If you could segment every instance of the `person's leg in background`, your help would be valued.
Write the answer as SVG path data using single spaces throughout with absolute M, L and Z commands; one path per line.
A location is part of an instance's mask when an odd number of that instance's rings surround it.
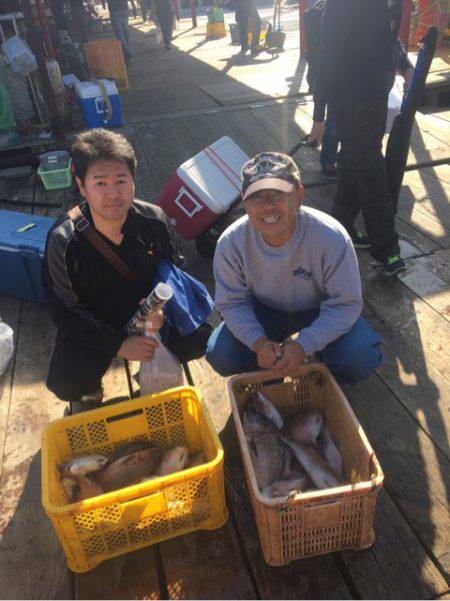
M 372 245 L 371 253 L 374 258 L 384 264 L 385 275 L 392 275 L 404 269 L 405 265 L 399 256 L 400 251 L 398 234 L 395 229 L 395 212 L 394 205 L 388 190 L 386 166 L 382 151 L 382 142 L 385 130 L 387 114 L 387 96 L 382 96 L 361 104 L 357 107 L 355 129 L 355 182 L 360 205 L 367 231 Z M 389 263 L 390 258 L 394 258 L 394 263 Z M 392 273 L 389 272 L 392 264 Z
M 244 0 L 236 0 L 236 7 L 235 18 L 239 28 L 240 43 L 241 47 L 240 53 L 245 53 L 249 49 L 248 36 L 248 22 L 249 16 L 248 3 Z
M 337 132 L 331 118 L 327 115 L 325 126 L 325 130 L 322 142 L 320 160 L 322 170 L 322 174 L 325 178 L 335 180 L 337 177 L 336 162 L 337 164 L 339 140 Z
M 141 14 L 143 22 L 145 23 L 148 21 L 149 3 L 148 5 L 149 0 L 140 0 Z
M 256 56 L 258 53 L 260 35 L 261 27 L 261 19 L 258 12 L 255 2 L 252 0 L 249 5 L 249 18 L 252 24 L 252 33 L 251 52 L 252 56 Z
M 173 31 L 173 19 L 174 13 L 172 5 L 170 0 L 169 0 L 155 2 L 155 9 L 161 30 L 165 47 L 169 51 L 171 48 L 171 43 Z
M 129 49 L 129 38 L 128 15 L 128 11 L 119 11 L 111 14 L 111 24 L 115 33 L 116 38 L 121 41 L 124 55 L 125 62 L 129 63 L 131 56 Z

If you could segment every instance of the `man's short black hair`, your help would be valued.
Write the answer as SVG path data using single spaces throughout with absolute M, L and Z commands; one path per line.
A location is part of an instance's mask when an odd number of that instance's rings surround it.
M 133 147 L 123 135 L 105 129 L 99 128 L 90 130 L 80 133 L 71 147 L 72 161 L 75 176 L 80 178 L 84 182 L 85 177 L 88 170 L 91 165 L 102 161 L 119 161 L 125 163 L 128 167 L 134 180 L 137 165 L 137 161 Z

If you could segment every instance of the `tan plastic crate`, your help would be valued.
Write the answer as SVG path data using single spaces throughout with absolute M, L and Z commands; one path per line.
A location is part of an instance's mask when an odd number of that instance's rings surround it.
M 329 370 L 321 363 L 302 366 L 296 376 L 290 377 L 279 383 L 281 377 L 275 372 L 260 371 L 231 377 L 227 384 L 246 478 L 265 561 L 271 565 L 284 565 L 296 559 L 347 549 L 365 549 L 374 543 L 373 522 L 377 495 L 382 486 L 384 476 L 374 452 L 348 402 Z M 346 484 L 336 488 L 299 494 L 287 501 L 283 499 L 268 499 L 262 496 L 259 490 L 240 419 L 246 400 L 252 392 L 262 388 L 286 420 L 303 410 L 318 409 L 325 417 L 326 423 L 343 459 Z

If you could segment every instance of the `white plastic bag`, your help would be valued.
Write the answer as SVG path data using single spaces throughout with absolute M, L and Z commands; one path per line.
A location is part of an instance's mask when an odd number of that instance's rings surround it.
M 0 376 L 5 373 L 13 354 L 13 330 L 5 323 L 0 321 Z
M 2 50 L 7 57 L 13 71 L 18 74 L 24 77 L 33 71 L 37 69 L 36 57 L 24 40 L 15 35 L 4 42 L 2 46 Z
M 155 351 L 155 354 L 152 360 L 147 362 L 140 362 L 139 380 L 141 395 L 157 393 L 173 387 L 182 385 L 183 379 L 182 367 L 180 361 L 163 345 L 159 334 L 155 333 L 147 335 L 158 341 L 159 345 Z

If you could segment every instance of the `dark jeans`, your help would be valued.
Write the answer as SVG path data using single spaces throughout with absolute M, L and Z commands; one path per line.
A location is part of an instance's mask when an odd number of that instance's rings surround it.
M 359 317 L 349 332 L 327 345 L 319 355 L 340 384 L 352 384 L 369 376 L 382 362 L 381 341 L 379 336 L 363 318 Z M 206 354 L 206 359 L 217 372 L 223 376 L 258 370 L 257 357 L 253 351 L 233 336 L 224 322 L 212 333 L 208 342 Z M 285 341 L 291 335 L 310 325 L 319 315 L 318 309 L 308 311 L 288 313 L 267 307 L 254 299 L 253 306 L 257 318 L 269 339 L 280 343 Z
M 140 0 L 141 13 L 143 21 L 147 20 L 149 9 L 149 0 Z
M 46 382 L 48 388 L 61 400 L 73 402 L 79 400 L 82 396 L 95 392 L 101 385 L 102 378 L 108 369 L 112 361 L 112 357 L 98 351 L 82 346 L 58 333 Z M 205 353 L 207 342 L 213 328 L 209 324 L 205 323 L 194 333 L 181 337 L 175 329 L 168 329 L 165 333 L 161 332 L 163 341 L 169 350 L 178 357 L 181 362 L 185 362 L 202 357 Z
M 338 159 L 338 154 L 339 138 L 335 127 L 331 119 L 327 117 L 325 125 L 325 129 L 321 148 L 320 161 L 322 168 L 329 166 L 335 167 Z
M 110 14 L 111 20 L 111 24 L 114 30 L 116 38 L 121 41 L 123 49 L 124 58 L 127 63 L 130 60 L 131 56 L 129 49 L 129 41 L 130 33 L 129 35 L 128 14 L 128 10 L 126 11 L 120 11 L 114 12 Z
M 354 222 L 361 209 L 367 232 L 371 243 L 371 254 L 377 260 L 383 262 L 390 256 L 399 254 L 398 235 L 395 230 L 395 215 L 393 203 L 388 191 L 385 161 L 381 149 L 387 114 L 387 95 L 383 94 L 378 98 L 367 101 L 343 100 L 329 104 L 330 115 L 336 128 L 341 145 L 341 156 L 337 192 L 331 214 L 348 230 L 350 234 L 354 234 Z
M 160 26 L 165 47 L 169 47 L 172 39 L 173 31 L 173 21 L 174 13 L 171 2 L 155 2 L 155 12 Z
M 261 20 L 254 0 L 236 0 L 236 20 L 239 26 L 241 50 L 245 50 L 249 48 L 248 41 L 248 21 L 250 20 L 252 24 L 252 40 L 251 45 L 252 49 L 258 48 L 261 26 Z

